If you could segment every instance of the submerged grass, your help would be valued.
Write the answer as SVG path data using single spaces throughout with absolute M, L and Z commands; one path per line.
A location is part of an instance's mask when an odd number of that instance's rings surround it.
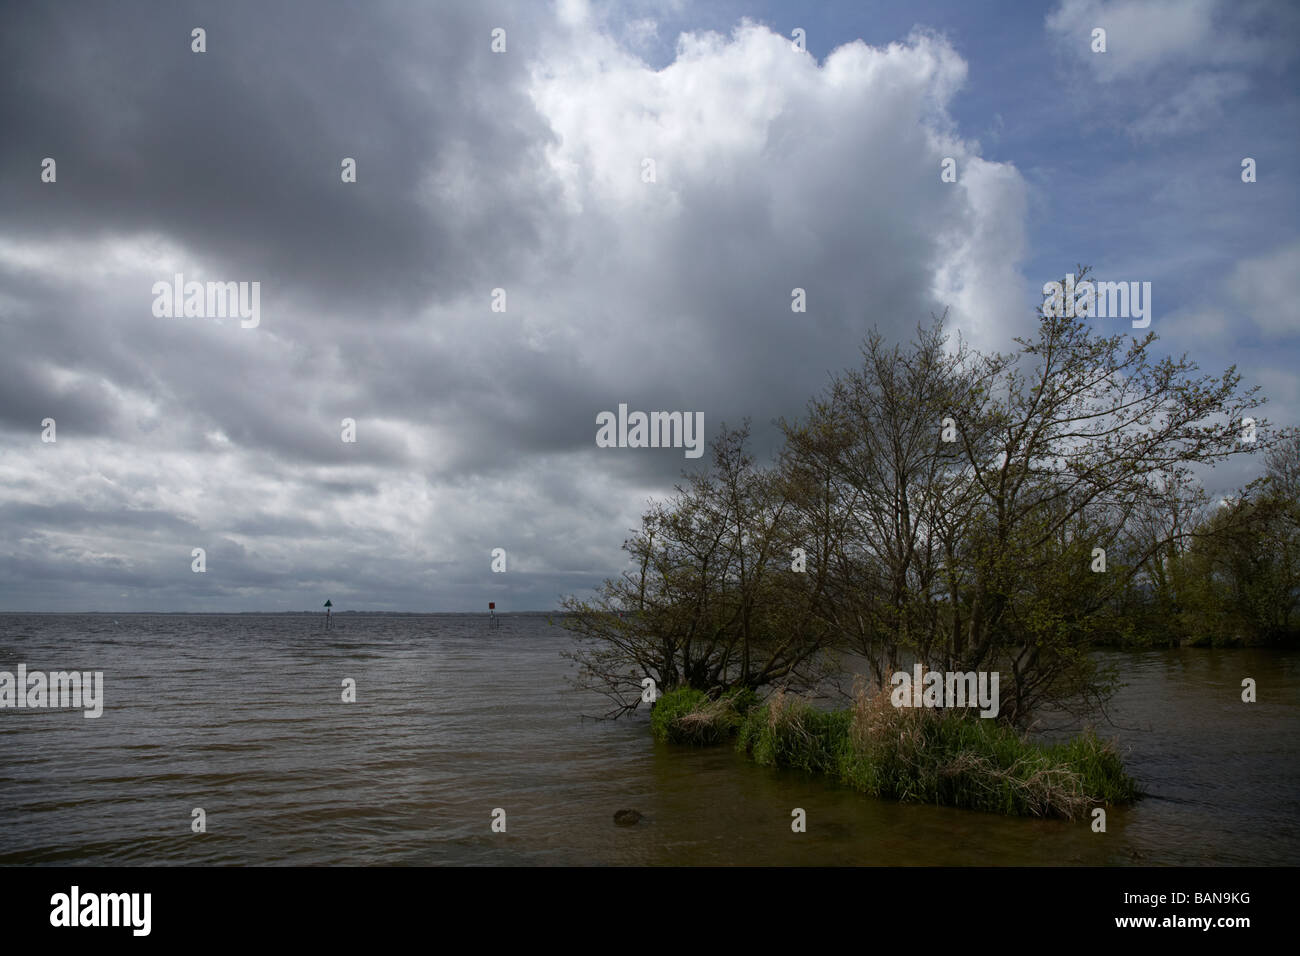
M 847 786 L 872 796 L 908 802 L 922 802 L 1007 814 L 1076 819 L 1095 806 L 1131 802 L 1138 792 L 1111 743 L 1100 741 L 1092 731 L 1059 745 L 1036 744 L 1010 728 L 961 710 L 893 707 L 887 693 L 870 693 L 859 683 L 850 709 L 821 712 L 807 702 L 779 691 L 764 704 L 728 699 L 710 700 L 699 691 L 680 691 L 662 697 L 651 719 L 657 738 L 699 744 L 717 742 L 733 733 L 738 736 L 737 748 L 762 765 L 791 768 L 833 776 Z

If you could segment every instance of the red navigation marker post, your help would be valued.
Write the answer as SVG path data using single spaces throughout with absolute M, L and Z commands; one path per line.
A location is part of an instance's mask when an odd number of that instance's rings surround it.
M 494 610 L 495 608 L 495 602 L 489 602 L 490 620 L 490 626 L 493 627 L 499 626 L 499 623 L 495 616 Z

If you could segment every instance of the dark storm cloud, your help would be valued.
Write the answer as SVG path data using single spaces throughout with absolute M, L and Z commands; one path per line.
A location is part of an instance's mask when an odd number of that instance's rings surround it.
M 521 168 L 534 168 L 546 126 L 521 109 L 521 57 L 493 57 L 483 40 L 500 17 L 457 5 L 242 3 L 219 4 L 24 4 L 8 10 L 0 37 L 0 129 L 0 201 L 8 226 L 33 237 L 80 235 L 110 226 L 120 232 L 163 230 L 221 274 L 272 282 L 279 289 L 337 308 L 407 310 L 433 293 L 446 294 L 478 282 L 485 247 L 508 256 L 512 247 L 534 242 L 548 213 L 544 197 L 504 188 L 468 196 L 437 195 L 431 209 L 420 203 L 423 179 L 447 168 L 447 156 L 468 157 L 486 180 L 508 184 Z M 44 155 L 59 161 L 59 189 L 46 190 L 33 174 Z M 345 190 L 340 183 L 340 160 L 347 155 L 359 163 L 358 183 Z M 197 25 L 207 29 L 208 53 L 191 52 L 189 31 Z

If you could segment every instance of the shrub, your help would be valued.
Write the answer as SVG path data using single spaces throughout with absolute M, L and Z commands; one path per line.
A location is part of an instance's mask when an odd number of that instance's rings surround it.
M 851 709 L 828 713 L 817 710 L 805 701 L 777 692 L 766 705 L 752 709 L 739 728 L 738 748 L 762 765 L 792 768 L 833 776 L 843 784 L 872 796 L 908 802 L 923 802 L 1016 815 L 1080 817 L 1092 806 L 1130 801 L 1137 796 L 1137 786 L 1124 772 L 1116 749 L 1089 732 L 1065 744 L 1050 747 L 1034 744 L 1007 726 L 962 711 L 921 708 L 894 708 L 887 692 L 870 694 L 859 684 Z
M 738 748 L 751 756 L 761 765 L 786 767 L 819 773 L 836 773 L 847 744 L 849 717 L 848 711 L 823 712 L 796 698 L 791 698 L 783 691 L 779 691 L 764 705 L 750 710 L 740 729 Z
M 1137 796 L 1137 786 L 1124 772 L 1114 746 L 1100 742 L 1092 731 L 1065 744 L 1048 747 L 1035 744 L 1011 728 L 963 711 L 921 708 L 893 708 L 886 693 L 868 694 L 860 684 L 856 689 L 847 747 L 839 770 L 843 783 L 872 795 L 905 801 L 924 802 L 1018 815 L 1055 816 L 1073 820 L 1095 805 L 1130 801 Z

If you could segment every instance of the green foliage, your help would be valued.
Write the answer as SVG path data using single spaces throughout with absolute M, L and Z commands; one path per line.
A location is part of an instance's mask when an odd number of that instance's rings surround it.
M 858 791 L 880 798 L 943 805 L 1013 815 L 1052 816 L 1075 819 L 1093 806 L 1129 802 L 1138 796 L 1136 784 L 1126 775 L 1115 749 L 1089 732 L 1062 745 L 1044 746 L 1029 741 L 1010 727 L 960 711 L 892 708 L 886 695 L 858 696 L 853 708 L 827 713 L 777 695 L 770 703 L 751 711 L 740 727 L 737 747 L 761 764 L 825 774 Z
M 1137 783 L 1124 772 L 1121 758 L 1112 743 L 1101 741 L 1091 729 L 1082 735 L 1066 743 L 1058 745 L 1052 751 L 1053 756 L 1068 766 L 1081 776 L 1085 792 L 1095 800 L 1107 804 L 1131 802 L 1139 795 Z
M 1126 647 L 1191 646 L 1292 645 L 1300 641 L 1300 506 L 1283 483 L 1268 480 L 1256 483 L 1235 500 L 1199 510 L 1187 523 L 1183 541 L 1155 553 L 1116 604 L 1117 617 L 1126 624 L 1110 634 L 1108 642 Z
M 745 687 L 733 689 L 722 695 L 723 699 L 728 700 L 735 711 L 742 717 L 746 715 L 754 708 L 759 705 L 760 701 L 758 694 L 752 689 Z
M 651 727 L 653 736 L 660 741 L 700 746 L 719 743 L 737 732 L 747 712 L 757 704 L 757 694 L 748 688 L 739 688 L 725 693 L 713 700 L 705 692 L 690 688 L 680 688 L 665 694 L 656 702 L 651 714 Z
M 669 742 L 679 742 L 679 733 L 675 728 L 677 721 L 684 716 L 700 709 L 708 701 L 705 692 L 689 688 L 680 688 L 661 695 L 655 702 L 651 712 L 651 728 L 653 736 L 660 741 Z
M 837 772 L 848 739 L 849 711 L 822 712 L 801 701 L 789 701 L 784 694 L 778 693 L 766 704 L 751 710 L 739 730 L 738 749 L 750 755 L 761 765 L 793 768 L 814 773 L 832 774 Z
M 1135 782 L 1127 776 L 1114 746 L 1098 739 L 1092 730 L 1056 746 L 1035 744 L 1008 726 L 958 710 L 894 708 L 885 693 L 870 696 L 859 690 L 851 708 L 822 712 L 806 701 L 780 690 L 761 705 L 752 689 L 733 690 L 714 699 L 695 689 L 681 688 L 661 696 L 651 713 L 652 734 L 661 741 L 694 745 L 715 744 L 736 734 L 737 748 L 761 765 L 826 775 L 855 790 L 878 798 L 943 805 L 1013 815 L 1080 817 L 1091 807 L 1130 802 L 1139 795 Z
M 1113 625 L 1103 640 L 1124 647 L 1190 646 L 1293 645 L 1300 643 L 1300 435 L 1283 431 L 1260 445 L 1269 448 L 1265 473 L 1231 498 L 1211 504 L 1205 494 L 1194 488 L 1170 489 L 1162 506 L 1128 516 L 1127 545 L 1138 570 L 1114 603 Z

